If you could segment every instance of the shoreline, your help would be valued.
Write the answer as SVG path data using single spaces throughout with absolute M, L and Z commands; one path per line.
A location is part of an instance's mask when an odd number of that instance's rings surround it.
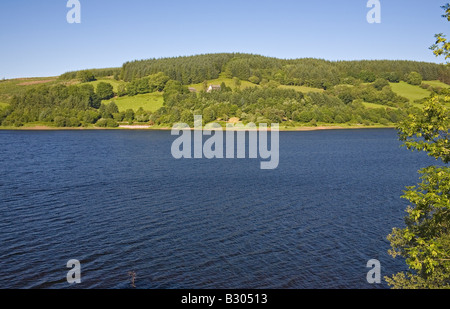
M 157 127 L 141 125 L 129 125 L 119 126 L 118 128 L 78 127 L 66 127 L 62 128 L 38 125 L 37 126 L 23 127 L 0 127 L 0 131 L 112 131 L 116 130 L 133 131 L 170 131 L 173 129 L 169 127 Z M 341 126 L 324 126 L 310 127 L 304 126 L 306 127 L 280 128 L 279 132 L 308 132 L 315 131 L 338 130 L 346 130 L 369 129 L 395 129 L 395 126 L 347 126 L 349 127 Z M 232 131 L 245 131 L 245 129 L 234 128 Z M 184 130 L 194 131 L 194 128 L 188 128 Z M 258 127 L 257 129 L 246 131 L 260 131 Z M 202 128 L 203 131 L 208 131 L 209 129 Z M 226 132 L 226 128 L 222 127 L 222 130 Z M 271 128 L 267 128 L 267 131 L 271 131 Z

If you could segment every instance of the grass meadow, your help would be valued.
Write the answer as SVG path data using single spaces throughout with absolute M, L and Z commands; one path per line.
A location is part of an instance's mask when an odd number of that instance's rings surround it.
M 412 104 L 415 100 L 419 100 L 430 96 L 431 92 L 422 88 L 419 86 L 411 85 L 405 82 L 401 81 L 400 83 L 391 83 L 392 90 L 397 94 L 410 100 Z
M 154 112 L 163 106 L 163 94 L 158 92 L 154 93 L 144 94 L 133 96 L 128 96 L 120 97 L 109 100 L 103 101 L 103 103 L 108 103 L 114 101 L 118 107 L 120 111 L 125 111 L 129 109 L 133 109 L 135 111 L 142 107 L 144 110 Z

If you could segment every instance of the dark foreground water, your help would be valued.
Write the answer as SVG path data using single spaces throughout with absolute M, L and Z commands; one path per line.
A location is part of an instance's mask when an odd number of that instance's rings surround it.
M 385 239 L 393 227 L 402 226 L 407 202 L 400 198 L 404 187 L 418 182 L 418 169 L 435 163 L 424 155 L 409 152 L 400 146 L 394 129 L 280 133 L 280 164 L 277 170 L 261 171 L 259 160 L 174 160 L 169 152 L 174 138 L 167 132 L 129 131 L 90 131 L 22 132 L 0 131 L 0 288 L 68 288 L 66 263 L 74 258 L 81 262 L 82 283 L 77 288 L 130 288 L 129 272 L 135 271 L 137 288 L 387 288 L 385 284 L 374 286 L 367 284 L 367 260 L 377 259 L 382 263 L 382 276 L 404 270 L 404 261 L 388 256 L 389 243 Z

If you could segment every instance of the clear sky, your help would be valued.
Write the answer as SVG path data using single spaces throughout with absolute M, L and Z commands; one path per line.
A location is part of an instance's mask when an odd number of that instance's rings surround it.
M 0 78 L 8 78 L 58 75 L 67 71 L 91 68 L 118 67 L 127 61 L 152 58 L 222 52 L 243 52 L 283 58 L 299 58 L 310 57 L 331 60 L 382 59 L 402 59 L 435 62 L 443 62 L 443 59 L 436 58 L 428 48 L 434 43 L 434 34 L 443 32 L 450 35 L 450 23 L 441 17 L 443 11 L 440 7 L 449 1 L 441 0 L 381 0 L 381 24 L 369 24 L 365 18 L 369 10 L 366 0 L 231 0 L 224 1 L 188 0 L 81 0 L 81 24 L 69 24 L 66 19 L 67 11 L 67 0 L 0 0 Z

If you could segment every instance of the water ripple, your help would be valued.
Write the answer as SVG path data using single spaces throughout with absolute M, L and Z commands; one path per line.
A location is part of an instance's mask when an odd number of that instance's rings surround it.
M 381 261 L 386 275 L 402 270 L 405 264 L 386 255 L 389 247 L 386 237 L 394 226 L 402 226 L 405 206 L 401 198 L 403 187 L 417 183 L 417 169 L 427 165 L 427 157 L 400 150 L 395 131 L 390 130 L 281 133 L 280 167 L 273 171 L 260 171 L 258 160 L 175 160 L 170 156 L 171 132 L 0 132 L 0 173 L 5 176 L 0 181 L 0 288 L 70 288 L 65 279 L 68 270 L 66 264 L 69 259 L 79 259 L 82 265 L 82 288 L 130 288 L 129 271 L 135 271 L 137 288 L 371 288 L 365 281 L 367 260 L 376 258 Z

